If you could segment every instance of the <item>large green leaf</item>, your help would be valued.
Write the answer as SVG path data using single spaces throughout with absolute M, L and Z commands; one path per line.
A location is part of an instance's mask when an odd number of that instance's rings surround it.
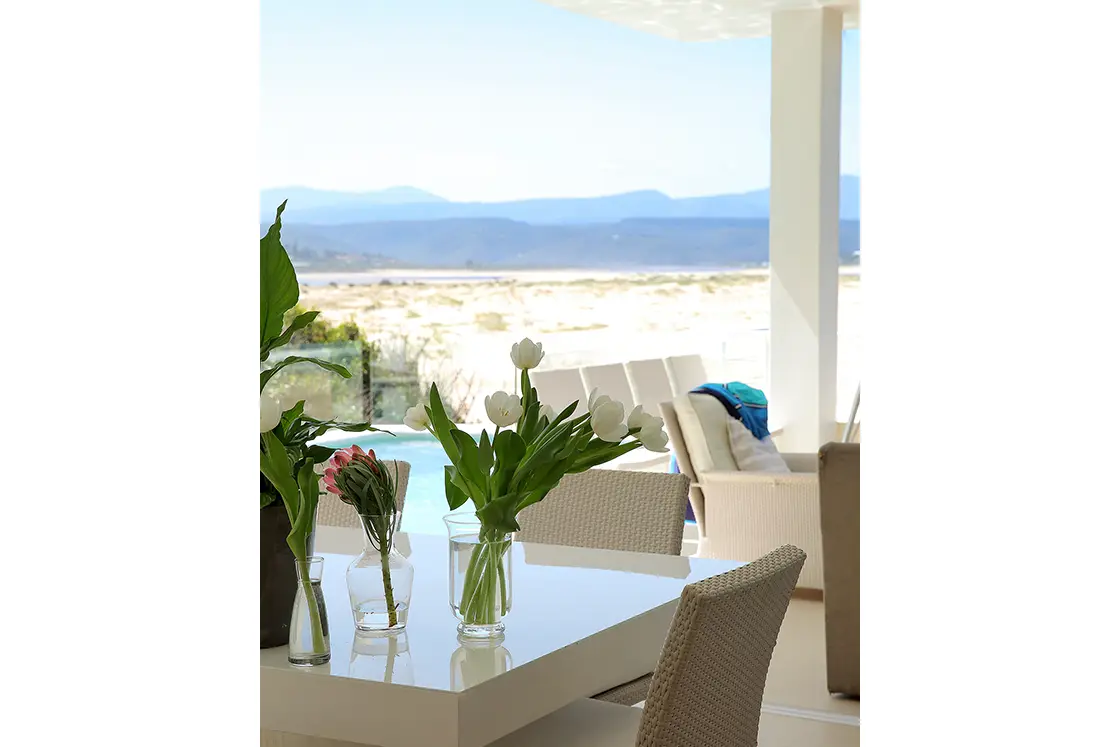
M 483 430 L 481 434 L 478 446 L 479 462 L 479 466 L 483 473 L 489 475 L 494 461 L 494 455 L 487 431 Z
M 298 281 L 290 259 L 280 240 L 281 224 L 281 215 L 286 205 L 286 199 L 278 208 L 274 222 L 260 242 L 260 290 L 261 320 L 260 347 L 264 350 L 269 340 L 282 334 L 284 314 L 298 302 L 299 294 Z
M 314 464 L 319 464 L 328 460 L 332 457 L 337 448 L 318 445 L 311 445 L 307 447 L 307 454 Z
M 502 532 L 515 532 L 521 530 L 516 520 L 516 515 L 522 496 L 515 493 L 510 493 L 499 497 L 491 501 L 477 511 L 477 516 L 485 526 L 498 529 Z
M 493 446 L 495 457 L 495 467 L 490 486 L 492 495 L 501 495 L 508 491 L 510 481 L 520 461 L 526 455 L 526 446 L 520 435 L 513 431 L 502 431 L 495 436 Z
M 314 358 L 297 356 L 289 356 L 279 362 L 274 366 L 261 372 L 260 377 L 260 390 L 262 392 L 269 380 L 284 368 L 290 365 L 303 362 L 310 363 L 337 374 L 345 378 L 351 378 L 350 372 L 342 365 Z
M 469 496 L 454 484 L 454 477 L 455 472 L 454 467 L 447 465 L 444 468 L 445 496 L 450 510 L 454 511 L 467 502 Z
M 263 449 L 260 460 L 260 470 L 280 494 L 290 521 L 293 525 L 297 519 L 299 508 L 299 488 L 292 471 L 292 464 L 284 444 L 271 432 L 261 433 Z
M 306 327 L 313 322 L 318 315 L 320 311 L 308 311 L 296 317 L 288 327 L 277 337 L 266 340 L 261 349 L 260 356 L 261 363 L 265 361 L 272 350 L 283 346 L 289 343 L 294 333 Z
M 458 443 L 452 435 L 453 425 L 447 417 L 437 385 L 433 382 L 429 391 L 429 403 L 425 408 L 432 426 L 433 431 L 451 462 L 457 465 L 462 458 L 462 452 Z
M 493 446 L 498 462 L 504 467 L 512 467 L 523 458 L 526 452 L 525 441 L 515 431 L 504 431 L 496 435 Z
M 458 446 L 462 458 L 456 465 L 459 471 L 468 481 L 474 487 L 478 488 L 484 497 L 488 497 L 488 474 L 484 474 L 480 465 L 479 447 L 470 435 L 461 430 L 453 429 L 451 434 Z M 471 490 L 474 496 L 475 491 Z

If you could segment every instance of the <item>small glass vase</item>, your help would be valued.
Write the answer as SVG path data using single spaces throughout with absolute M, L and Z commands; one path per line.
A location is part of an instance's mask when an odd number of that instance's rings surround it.
M 449 600 L 452 610 L 459 622 L 458 629 L 460 638 L 470 640 L 503 638 L 505 627 L 504 618 L 510 611 L 512 600 L 511 534 L 483 526 L 474 514 L 451 514 L 444 518 L 449 534 Z
M 399 528 L 400 513 L 383 515 L 359 515 L 366 539 L 365 548 L 362 554 L 351 563 L 346 572 L 347 585 L 356 628 L 362 632 L 400 630 L 407 624 L 415 567 L 395 547 L 394 534 Z
M 326 608 L 321 586 L 324 561 L 322 557 L 311 557 L 304 561 L 296 560 L 297 586 L 290 628 L 288 661 L 295 666 L 312 666 L 327 663 L 330 659 L 329 631 Z

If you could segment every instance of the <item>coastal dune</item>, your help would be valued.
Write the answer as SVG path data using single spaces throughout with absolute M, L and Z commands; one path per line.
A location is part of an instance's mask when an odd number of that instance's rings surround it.
M 738 380 L 767 389 L 768 381 L 769 273 L 764 269 L 728 271 L 678 271 L 623 273 L 581 271 L 468 272 L 402 271 L 357 276 L 335 275 L 329 279 L 301 274 L 301 304 L 321 311 L 324 318 L 336 322 L 353 320 L 384 349 L 418 357 L 422 379 L 439 381 L 462 404 L 469 420 L 485 420 L 481 397 L 498 389 L 512 390 L 514 375 L 508 352 L 513 341 L 526 336 L 543 342 L 546 352 L 545 367 L 569 367 L 689 354 L 702 354 L 712 380 Z M 844 268 L 839 284 L 838 419 L 844 420 L 860 376 L 861 335 L 858 268 Z

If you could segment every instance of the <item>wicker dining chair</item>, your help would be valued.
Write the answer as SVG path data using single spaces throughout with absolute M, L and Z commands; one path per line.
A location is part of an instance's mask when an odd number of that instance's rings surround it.
M 521 528 L 515 538 L 521 541 L 579 547 L 674 555 L 680 556 L 690 478 L 682 474 L 654 473 L 618 470 L 592 469 L 585 472 L 565 476 L 544 500 L 522 510 L 517 517 Z M 597 699 L 624 705 L 633 705 L 645 699 L 652 675 L 648 674 L 597 695 Z
M 753 747 L 757 745 L 763 693 L 774 647 L 806 554 L 798 548 L 788 544 L 747 565 L 685 587 L 660 656 L 644 708 L 638 709 L 592 700 L 579 700 L 493 743 L 492 747 Z
M 686 475 L 601 469 L 591 469 L 584 472 L 565 476 L 543 500 L 522 510 L 516 517 L 521 528 L 514 538 L 520 541 L 579 547 L 677 555 L 681 552 L 689 479 Z
M 337 495 L 327 492 L 320 478 L 320 495 L 316 515 L 317 525 L 353 528 L 362 528 L 357 513 L 353 507 L 343 502 Z M 396 470 L 397 481 L 395 501 L 398 512 L 403 513 L 406 493 L 410 472 L 410 462 L 389 460 L 384 463 L 390 471 Z M 321 475 L 325 471 L 327 462 L 316 465 L 316 471 Z

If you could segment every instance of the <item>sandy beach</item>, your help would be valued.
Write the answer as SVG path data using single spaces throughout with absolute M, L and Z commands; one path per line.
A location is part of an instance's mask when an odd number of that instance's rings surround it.
M 332 274 L 330 278 L 301 276 L 301 305 L 320 310 L 325 319 L 357 322 L 369 337 L 391 351 L 420 350 L 421 376 L 453 385 L 465 401 L 477 395 L 471 414 L 479 418 L 483 393 L 512 388 L 513 372 L 508 353 L 513 340 L 526 336 L 543 342 L 546 352 L 545 367 L 556 368 L 695 353 L 703 355 L 712 380 L 740 380 L 766 389 L 769 315 L 769 272 L 765 269 L 727 271 L 677 271 L 637 273 L 582 271 L 382 271 L 352 275 Z M 845 417 L 860 374 L 861 331 L 859 267 L 844 267 L 839 282 L 838 410 Z

